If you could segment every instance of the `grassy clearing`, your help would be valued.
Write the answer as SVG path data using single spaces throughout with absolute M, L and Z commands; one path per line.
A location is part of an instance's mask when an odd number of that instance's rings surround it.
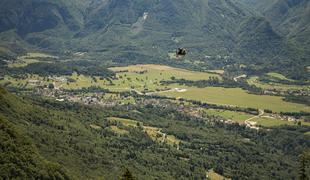
M 297 125 L 297 123 L 290 121 L 278 119 L 271 118 L 265 117 L 258 117 L 251 120 L 252 121 L 257 122 L 257 125 L 266 126 L 264 127 L 269 127 L 285 125 Z M 301 120 L 301 125 L 308 126 L 310 126 L 310 123 L 308 122 L 303 121 L 305 120 Z
M 23 67 L 28 65 L 29 64 L 40 62 L 50 62 L 48 61 L 44 61 L 39 59 L 42 58 L 57 58 L 57 57 L 46 54 L 40 53 L 28 53 L 24 56 L 21 56 L 17 58 L 17 60 L 7 66 L 11 67 L 9 68 Z
M 181 141 L 174 136 L 172 135 L 168 135 L 162 132 L 161 133 L 161 128 L 154 127 L 150 126 L 144 126 L 143 123 L 138 121 L 129 119 L 114 117 L 109 117 L 107 121 L 120 123 L 123 125 L 129 127 L 138 127 L 138 123 L 141 128 L 142 126 L 143 131 L 147 133 L 154 141 L 162 143 L 166 143 L 173 146 L 174 145 L 178 145 Z M 116 126 L 110 126 L 111 130 L 119 134 L 124 134 L 128 133 L 128 131 L 121 129 Z
M 303 111 L 310 112 L 310 107 L 300 104 L 288 102 L 283 101 L 281 97 L 264 95 L 260 95 L 248 94 L 246 91 L 239 88 L 232 88 L 210 87 L 207 88 L 181 87 L 188 90 L 184 92 L 167 92 L 160 94 L 163 95 L 173 97 L 180 97 L 193 100 L 197 100 L 210 103 L 224 105 L 231 105 L 241 107 L 249 107 L 261 109 L 268 109 L 272 110 L 276 112 L 296 112 Z
M 223 70 L 209 70 L 206 72 L 216 73 L 222 75 L 223 75 L 225 71 Z
M 47 81 L 48 78 L 44 78 L 34 75 L 33 76 L 29 75 L 26 79 L 15 79 L 5 75 L 5 79 L 0 81 L 1 84 L 8 82 L 12 82 L 11 86 L 25 86 L 29 88 L 36 88 L 29 80 L 38 80 L 40 85 L 46 85 L 50 83 L 55 83 L 56 87 L 67 89 L 79 89 L 85 87 L 97 86 L 117 92 L 128 91 L 133 89 L 142 92 L 160 92 L 159 95 L 174 97 L 180 97 L 193 100 L 197 100 L 214 104 L 229 105 L 243 107 L 249 107 L 263 109 L 269 109 L 278 112 L 296 112 L 303 111 L 310 112 L 310 108 L 305 105 L 283 101 L 281 97 L 262 95 L 256 95 L 250 94 L 243 90 L 238 88 L 227 88 L 213 87 L 201 88 L 182 86 L 175 84 L 164 86 L 160 84 L 160 81 L 165 80 L 170 80 L 171 77 L 182 78 L 190 80 L 200 80 L 207 79 L 210 77 L 216 77 L 220 78 L 220 75 L 202 72 L 198 72 L 192 71 L 160 65 L 132 65 L 134 66 L 109 68 L 117 73 L 116 79 L 111 80 L 81 75 L 74 73 L 70 76 L 58 77 L 60 79 L 72 79 L 75 81 L 69 83 L 66 81 L 58 80 L 54 78 Z M 179 88 L 185 91 L 164 91 L 175 88 Z M 128 99 L 127 103 L 133 103 L 134 99 Z M 230 118 L 237 120 L 234 116 Z M 228 116 L 226 113 L 222 116 Z
M 284 75 L 278 73 L 272 72 L 266 74 L 272 78 L 277 78 L 282 80 L 293 81 L 294 81 L 294 80 L 286 78 Z
M 48 84 L 52 82 L 49 82 L 42 77 L 41 77 L 37 75 L 33 75 L 27 74 L 27 78 L 23 79 L 19 79 L 11 77 L 12 76 L 5 75 L 3 79 L 4 80 L 0 80 L 0 85 L 3 85 L 7 83 L 10 83 L 10 86 L 19 87 L 19 88 L 23 87 L 28 88 L 34 88 L 38 86 L 48 85 Z
M 227 178 L 219 174 L 216 173 L 216 171 L 215 173 L 213 169 L 212 169 L 208 171 L 207 174 L 207 178 L 209 178 L 211 180 L 232 180 L 229 178 Z
M 43 53 L 27 53 L 27 55 L 25 56 L 32 58 L 57 58 L 57 56 L 55 56 Z
M 224 110 L 208 109 L 204 109 L 204 110 L 208 115 L 219 116 L 224 118 L 227 119 L 237 122 L 241 124 L 243 124 L 245 120 L 250 118 L 254 116 L 253 115 L 240 112 L 230 111 Z
M 209 77 L 217 77 L 221 79 L 220 75 L 210 73 L 190 71 L 182 69 L 159 65 L 132 65 L 134 66 L 122 67 L 115 67 L 110 69 L 117 72 L 116 79 L 111 82 L 106 79 L 100 79 L 99 77 L 95 77 L 96 80 L 88 76 L 73 74 L 67 77 L 75 80 L 77 82 L 69 83 L 70 84 L 65 83 L 59 84 L 62 88 L 69 89 L 75 89 L 84 87 L 97 86 L 115 91 L 117 92 L 122 91 L 127 91 L 131 89 L 135 89 L 141 91 L 146 90 L 151 91 L 162 90 L 168 88 L 160 85 L 160 81 L 166 80 L 170 80 L 172 77 L 188 79 L 189 80 L 200 80 L 209 79 Z
M 122 67 L 110 68 L 111 70 L 116 71 L 123 71 L 127 70 L 132 73 L 147 71 L 146 75 L 150 76 L 150 79 L 157 79 L 161 77 L 165 79 L 169 79 L 173 76 L 177 78 L 183 78 L 189 80 L 204 80 L 209 78 L 210 77 L 215 77 L 222 78 L 218 75 L 210 74 L 211 73 L 199 72 L 191 71 L 183 69 L 170 67 L 169 66 L 148 64 L 150 65 L 135 65 L 126 67 Z
M 123 118 L 113 117 L 108 117 L 108 119 L 107 117 L 108 121 L 113 122 L 119 122 L 123 124 L 124 126 L 128 126 L 137 127 L 137 123 L 138 125 L 139 121 L 132 120 Z M 143 123 L 140 124 L 143 125 Z
M 277 119 L 262 117 L 258 117 L 251 120 L 252 121 L 257 122 L 257 125 L 259 125 L 267 127 L 279 126 L 284 125 L 295 125 L 295 123 L 290 121 L 288 121 Z
M 304 89 L 305 90 L 310 91 L 310 87 L 308 86 L 295 85 L 291 85 L 276 83 L 266 83 L 259 81 L 259 77 L 255 76 L 253 77 L 252 77 L 247 80 L 248 84 L 252 85 L 256 85 L 254 86 L 264 89 L 268 89 L 285 90 L 300 90 Z
M 95 124 L 90 124 L 90 127 L 94 129 L 98 130 L 102 129 L 102 127 Z
M 121 129 L 116 126 L 110 126 L 110 129 L 114 132 L 120 135 L 128 134 L 129 132 L 127 130 Z
M 168 53 L 169 60 L 170 59 L 178 59 L 178 57 L 177 57 L 175 52 L 173 53 Z

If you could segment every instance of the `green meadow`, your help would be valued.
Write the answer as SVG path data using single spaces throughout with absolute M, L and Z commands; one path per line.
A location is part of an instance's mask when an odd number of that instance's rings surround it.
M 265 95 L 258 95 L 250 94 L 246 91 L 239 88 L 233 88 L 211 87 L 204 88 L 186 87 L 182 87 L 188 89 L 184 92 L 165 92 L 160 95 L 172 97 L 181 97 L 187 99 L 193 100 L 197 100 L 213 104 L 226 105 L 236 106 L 241 107 L 248 107 L 262 109 L 269 109 L 276 112 L 296 112 L 303 111 L 310 112 L 310 107 L 305 105 L 294 103 L 283 101 L 282 97 Z
M 258 123 L 256 124 L 259 125 L 267 127 L 272 127 L 284 125 L 297 125 L 297 123 L 290 121 L 278 119 L 264 116 L 260 117 L 258 117 L 250 120 Z M 301 125 L 310 126 L 310 123 L 309 122 L 305 122 L 304 120 L 301 120 Z
M 294 81 L 294 80 L 288 78 L 281 74 L 273 72 L 268 73 L 266 74 L 272 78 L 277 78 L 281 80 Z
M 75 80 L 76 82 L 71 83 L 67 84 L 62 82 L 62 87 L 66 89 L 74 89 L 93 86 L 93 85 L 112 90 L 113 91 L 127 91 L 133 89 L 141 91 L 146 90 L 150 91 L 161 90 L 168 88 L 160 85 L 160 81 L 169 80 L 173 77 L 178 78 L 183 78 L 189 80 L 202 80 L 209 79 L 209 77 L 217 77 L 220 79 L 222 78 L 218 75 L 209 73 L 201 72 L 190 71 L 178 68 L 173 68 L 168 66 L 158 65 L 132 65 L 134 66 L 122 67 L 118 67 L 110 68 L 110 70 L 117 72 L 116 79 L 113 80 L 112 83 L 106 79 L 100 79 L 99 77 L 95 77 L 96 80 L 88 76 L 78 75 L 75 73 L 67 77 Z
M 209 109 L 204 109 L 204 110 L 208 115 L 219 116 L 224 118 L 227 119 L 237 122 L 241 124 L 243 124 L 245 120 L 249 119 L 249 118 L 253 117 L 253 115 L 244 113 L 242 112 L 238 112 L 225 110 Z
M 42 53 L 27 53 L 26 55 L 18 57 L 17 60 L 7 66 L 11 67 L 9 68 L 23 67 L 28 65 L 29 64 L 40 62 L 44 61 L 39 59 L 48 58 L 56 58 L 58 57 Z M 49 61 L 45 61 L 43 62 L 47 62 Z
M 284 101 L 280 96 L 260 95 L 250 94 L 246 91 L 239 88 L 232 88 L 212 87 L 202 88 L 182 86 L 176 84 L 166 85 L 168 86 L 161 85 L 160 81 L 169 80 L 173 77 L 196 81 L 209 79 L 209 77 L 217 77 L 221 79 L 221 75 L 204 72 L 191 71 L 183 69 L 160 65 L 148 64 L 150 65 L 135 65 L 124 67 L 114 67 L 109 69 L 116 72 L 116 79 L 102 79 L 98 77 L 91 77 L 74 73 L 70 76 L 52 77 L 52 79 L 45 78 L 35 75 L 29 75 L 24 79 L 16 79 L 6 75 L 3 80 L 0 81 L 0 85 L 11 81 L 11 86 L 17 86 L 22 87 L 35 88 L 34 84 L 29 82 L 37 79 L 39 85 L 46 85 L 54 82 L 57 88 L 70 89 L 79 89 L 85 87 L 97 86 L 117 92 L 134 90 L 140 92 L 151 92 L 159 95 L 178 98 L 184 98 L 190 100 L 196 100 L 213 104 L 255 108 L 262 109 L 269 109 L 275 112 L 299 112 L 301 111 L 310 112 L 310 107 L 305 105 Z M 223 116 L 239 121 L 235 116 L 224 114 Z M 64 81 L 61 79 L 70 79 L 74 80 L 71 82 Z
M 136 128 L 140 126 L 144 132 L 146 132 L 154 141 L 162 143 L 163 142 L 167 143 L 169 145 L 178 145 L 181 141 L 174 136 L 172 135 L 166 134 L 161 132 L 161 128 L 154 127 L 150 126 L 143 125 L 143 123 L 138 121 L 124 118 L 113 117 L 109 117 L 108 120 L 108 121 L 113 122 L 120 123 L 125 126 L 129 127 L 133 127 Z M 115 125 L 111 126 L 110 125 L 110 129 L 116 133 L 121 135 L 129 133 L 128 132 L 128 131 L 117 126 L 113 126 Z
M 299 90 L 303 89 L 309 91 L 310 91 L 310 86 L 294 85 L 283 84 L 271 82 L 269 83 L 261 82 L 257 76 L 252 76 L 254 77 L 251 77 L 247 80 L 248 84 L 252 85 L 256 85 L 254 86 L 264 89 L 268 89 L 285 90 Z
M 211 180 L 232 180 L 229 178 L 227 178 L 217 173 L 212 169 L 208 171 L 207 174 L 207 178 Z

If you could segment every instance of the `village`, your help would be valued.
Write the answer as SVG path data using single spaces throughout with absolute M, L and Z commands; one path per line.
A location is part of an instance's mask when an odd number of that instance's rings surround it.
M 68 80 L 66 78 L 56 77 L 48 77 L 52 82 L 47 85 L 42 85 L 42 82 L 35 80 L 28 81 L 29 85 L 35 86 L 35 94 L 38 95 L 54 99 L 55 101 L 62 102 L 73 102 L 80 103 L 86 105 L 105 107 L 124 106 L 130 109 L 133 106 L 146 106 L 150 105 L 155 106 L 162 108 L 171 108 L 183 113 L 196 118 L 202 119 L 211 116 L 206 112 L 205 112 L 201 106 L 188 103 L 186 103 L 186 100 L 177 98 L 175 99 L 163 98 L 159 98 L 155 96 L 161 92 L 153 92 L 143 93 L 137 90 L 129 91 L 125 96 L 118 92 L 109 92 L 111 91 L 101 92 L 104 90 L 99 89 L 93 92 L 89 89 L 83 89 L 74 91 L 70 91 L 66 90 L 61 87 L 56 86 L 58 81 L 65 82 Z M 237 123 L 241 125 L 244 125 L 249 128 L 258 130 L 263 127 L 258 124 L 257 119 L 261 118 L 270 119 L 275 119 L 292 123 L 297 125 L 300 120 L 292 116 L 287 116 L 276 113 L 267 113 L 260 109 L 258 115 L 254 115 L 247 119 L 242 122 L 237 122 L 233 119 L 221 117 L 221 113 L 217 116 L 212 116 L 212 121 L 216 120 L 216 121 L 228 124 L 233 124 Z M 171 89 L 165 90 L 165 92 L 183 92 L 187 89 L 175 88 Z M 132 97 L 137 95 L 141 97 L 139 98 Z

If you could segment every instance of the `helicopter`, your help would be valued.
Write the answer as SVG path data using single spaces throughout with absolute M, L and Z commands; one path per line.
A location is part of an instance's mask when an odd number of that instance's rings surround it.
M 177 48 L 176 51 L 176 57 L 182 56 L 182 57 L 186 55 L 187 53 L 186 49 L 184 48 Z

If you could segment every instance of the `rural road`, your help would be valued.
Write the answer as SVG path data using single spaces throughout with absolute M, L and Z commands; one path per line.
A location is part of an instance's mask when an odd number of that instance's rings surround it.
M 260 117 L 264 115 L 264 110 L 259 109 L 259 114 L 256 116 L 254 116 L 244 121 L 247 126 L 251 127 L 255 127 L 256 123 L 257 122 L 249 121 L 258 117 Z

